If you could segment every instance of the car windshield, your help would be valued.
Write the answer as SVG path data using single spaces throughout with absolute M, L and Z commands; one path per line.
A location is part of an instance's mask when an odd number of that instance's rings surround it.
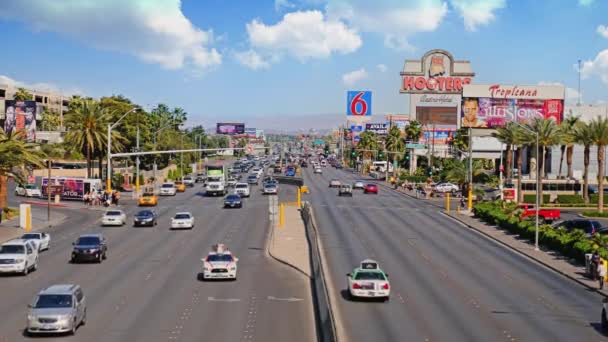
M 0 247 L 0 254 L 24 254 L 25 252 L 25 246 L 21 245 L 4 245 Z
M 120 216 L 122 213 L 119 211 L 108 211 L 107 213 L 106 211 L 106 216 Z
M 192 217 L 188 214 L 176 214 L 175 217 L 175 219 L 189 219 Z
M 172 188 L 175 186 L 172 184 L 164 184 L 163 183 L 162 188 Z
M 81 237 L 77 240 L 76 244 L 79 245 L 97 245 L 100 243 L 100 239 L 98 237 L 94 237 L 90 236 L 91 237 Z
M 210 254 L 212 255 L 208 255 L 207 260 L 209 262 L 230 262 L 233 260 L 231 255 L 229 254 Z
M 145 193 L 144 192 L 143 197 L 151 197 L 155 195 L 152 193 Z
M 140 211 L 137 215 L 137 216 L 144 217 L 152 216 L 154 214 L 150 211 Z
M 376 185 L 374 184 L 367 184 L 367 187 L 376 187 Z
M 383 273 L 379 272 L 359 272 L 355 274 L 355 280 L 386 280 L 386 279 Z
M 226 200 L 232 201 L 233 200 L 240 200 L 240 196 L 238 195 L 230 195 L 226 197 Z
M 28 185 L 27 184 L 26 189 L 36 189 L 36 186 L 34 185 Z
M 45 294 L 43 295 L 39 295 L 34 307 L 39 309 L 50 308 L 68 308 L 72 307 L 72 295 L 57 295 Z
M 40 235 L 38 234 L 23 234 L 21 238 L 26 240 L 31 239 L 40 239 Z
M 236 188 L 248 188 L 248 185 L 244 184 L 238 184 L 237 183 Z

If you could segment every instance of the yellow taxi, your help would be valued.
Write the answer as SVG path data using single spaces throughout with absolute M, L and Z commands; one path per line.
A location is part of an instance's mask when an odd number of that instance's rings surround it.
M 178 180 L 174 182 L 175 186 L 177 192 L 184 192 L 186 191 L 186 187 L 185 183 L 182 182 L 184 181 Z
M 147 191 L 142 194 L 142 195 L 138 200 L 138 205 L 141 206 L 156 206 L 158 203 L 158 197 L 152 192 L 154 191 Z

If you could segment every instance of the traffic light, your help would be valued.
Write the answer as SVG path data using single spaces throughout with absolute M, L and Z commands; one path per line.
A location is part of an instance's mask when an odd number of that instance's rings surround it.
M 384 151 L 380 150 L 378 152 L 378 160 L 382 160 L 384 157 L 383 152 Z
M 356 153 L 355 148 L 352 148 L 351 151 L 351 157 L 354 159 L 356 157 Z
M 327 144 L 325 147 L 324 153 L 326 157 L 329 155 L 329 147 Z
M 432 177 L 433 173 L 432 167 L 428 167 L 427 169 L 427 173 L 429 177 Z

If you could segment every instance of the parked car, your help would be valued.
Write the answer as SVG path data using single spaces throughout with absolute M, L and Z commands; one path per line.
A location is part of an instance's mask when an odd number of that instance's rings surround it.
M 15 195 L 19 196 L 32 197 L 37 197 L 35 198 L 41 197 L 41 192 L 39 188 L 36 185 L 32 184 L 28 184 L 24 186 L 18 185 L 17 185 L 15 189 Z
M 587 237 L 591 237 L 601 230 L 602 230 L 602 225 L 599 221 L 595 220 L 580 218 L 582 219 L 572 219 L 559 222 L 554 224 L 553 227 L 556 228 L 562 227 L 567 230 L 570 231 L 577 229 L 584 231 Z
M 38 251 L 49 250 L 50 246 L 51 237 L 49 233 L 41 232 L 29 232 L 31 233 L 26 233 L 21 236 L 21 239 L 25 240 L 29 240 L 34 242 L 38 248 Z
M 40 291 L 37 295 L 32 304 L 28 305 L 29 309 L 27 317 L 27 323 L 26 332 L 29 334 L 54 333 L 68 333 L 75 334 L 78 327 L 85 324 L 87 316 L 86 299 L 80 286 L 72 284 L 60 284 L 50 286 Z
M 559 220 L 561 217 L 561 213 L 559 209 L 539 209 L 538 212 L 539 220 L 545 223 L 550 223 Z M 534 204 L 520 204 L 517 206 L 524 211 L 521 217 L 524 218 L 530 218 L 534 219 L 537 211 Z
M 441 193 L 452 192 L 456 192 L 460 190 L 460 188 L 455 184 L 447 182 L 437 183 L 433 188 L 434 190 Z

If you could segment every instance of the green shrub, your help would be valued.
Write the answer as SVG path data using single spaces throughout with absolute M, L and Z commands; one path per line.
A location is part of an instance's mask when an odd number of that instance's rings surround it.
M 561 204 L 583 204 L 584 200 L 582 196 L 580 195 L 557 195 L 557 202 Z
M 590 203 L 594 203 L 597 204 L 598 202 L 599 197 L 598 194 L 592 194 L 588 196 L 590 197 Z M 604 202 L 605 204 L 608 203 L 608 194 L 604 194 Z
M 583 216 L 590 217 L 608 217 L 608 211 L 605 211 L 601 213 L 596 210 L 592 211 L 583 211 Z
M 532 204 L 536 203 L 536 195 L 534 194 L 524 194 L 523 198 L 523 202 Z M 549 203 L 550 199 L 550 195 L 548 194 L 543 194 L 543 203 Z

